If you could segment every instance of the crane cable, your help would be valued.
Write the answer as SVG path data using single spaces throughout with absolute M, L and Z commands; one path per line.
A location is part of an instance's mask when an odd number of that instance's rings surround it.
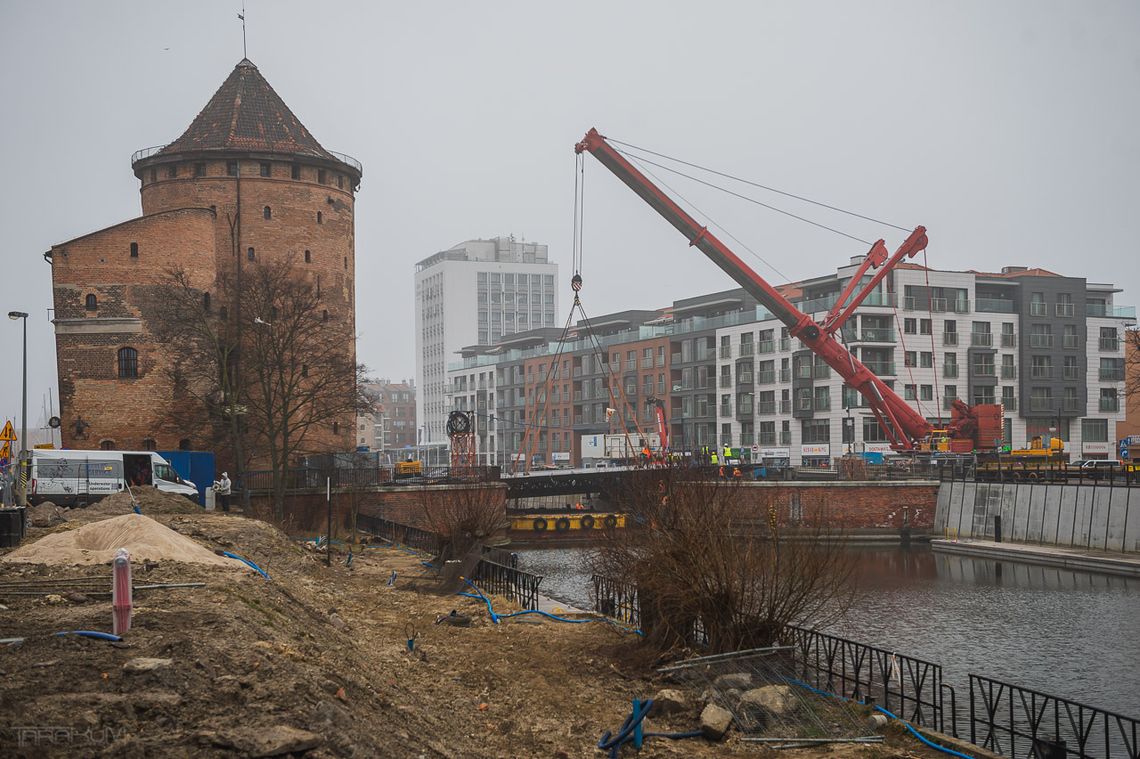
M 930 337 L 931 339 L 931 348 L 934 389 L 934 397 L 939 425 L 940 429 L 943 425 L 943 418 L 942 414 L 943 404 L 939 403 L 938 399 L 939 393 L 939 388 L 937 376 L 937 365 L 934 333 L 932 325 Z M 933 326 L 932 292 L 929 279 L 929 270 L 926 247 L 923 247 L 923 265 L 925 278 L 925 282 L 928 294 L 928 314 L 931 319 L 931 323 Z

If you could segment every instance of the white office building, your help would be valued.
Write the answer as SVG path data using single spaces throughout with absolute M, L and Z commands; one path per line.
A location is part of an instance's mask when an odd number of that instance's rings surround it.
M 547 245 L 518 241 L 512 236 L 466 241 L 418 262 L 415 274 L 417 363 L 416 370 L 417 411 L 421 445 L 447 444 L 446 421 L 450 409 L 447 365 L 456 359 L 456 352 L 465 347 L 494 343 L 511 334 L 541 327 L 552 327 L 565 316 L 560 313 L 558 293 L 563 284 L 558 280 L 558 264 L 549 262 Z M 477 427 L 486 420 L 476 419 Z

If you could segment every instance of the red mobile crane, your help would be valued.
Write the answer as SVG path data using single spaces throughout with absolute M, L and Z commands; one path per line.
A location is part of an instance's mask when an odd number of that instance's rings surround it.
M 910 451 L 931 434 L 932 426 L 833 336 L 851 316 L 862 302 L 897 264 L 925 249 L 928 241 L 924 227 L 917 226 L 893 254 L 889 255 L 883 239 L 876 242 L 825 319 L 819 324 L 795 307 L 791 302 L 748 266 L 705 227 L 694 219 L 610 145 L 596 129 L 591 129 L 575 147 L 577 153 L 589 152 L 688 239 L 691 246 L 695 246 L 762 304 L 814 353 L 840 375 L 848 385 L 862 394 L 895 450 Z M 970 431 L 956 424 L 956 419 L 948 428 L 949 437 L 971 438 L 975 446 L 993 448 Z M 877 272 L 858 294 L 852 295 L 865 273 L 872 268 L 878 268 Z

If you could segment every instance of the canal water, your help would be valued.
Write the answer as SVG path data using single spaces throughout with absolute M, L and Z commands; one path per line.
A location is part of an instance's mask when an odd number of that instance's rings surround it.
M 995 678 L 1133 717 L 1140 717 L 1140 581 L 1105 575 L 935 553 L 927 548 L 848 548 L 856 555 L 858 601 L 844 619 L 824 631 L 943 665 L 945 681 L 956 687 L 960 706 L 968 697 L 968 673 Z M 520 550 L 520 567 L 543 576 L 540 592 L 574 606 L 592 609 L 590 575 L 586 565 L 588 549 L 581 548 Z

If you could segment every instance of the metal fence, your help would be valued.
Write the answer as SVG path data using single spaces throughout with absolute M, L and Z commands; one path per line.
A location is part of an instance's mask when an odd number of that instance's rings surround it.
M 357 518 L 357 528 L 376 536 L 381 537 L 392 542 L 401 544 L 437 555 L 442 551 L 443 543 L 442 537 L 436 533 L 411 526 L 401 524 L 371 515 L 359 514 Z
M 851 640 L 795 626 L 786 626 L 783 631 L 780 643 L 795 647 L 795 662 L 800 679 L 819 689 L 859 701 L 872 701 L 911 723 L 956 735 L 957 729 L 955 711 L 956 699 L 953 687 L 944 683 L 941 665 Z M 949 710 L 944 708 L 944 697 L 948 693 L 950 700 Z
M 970 742 L 1001 755 L 1047 759 L 1054 757 L 1075 757 L 1079 759 L 1140 759 L 1140 720 L 994 679 L 971 674 L 969 678 Z
M 485 555 L 474 568 L 472 580 L 486 593 L 501 596 L 518 604 L 524 608 L 532 610 L 538 608 L 538 590 L 543 577 L 519 569 L 513 566 L 501 564 L 491 560 Z
M 439 484 L 497 482 L 501 473 L 498 467 L 477 466 L 451 467 L 424 467 L 420 474 L 406 475 L 398 472 L 391 465 L 362 468 L 335 467 L 323 468 L 289 468 L 282 473 L 283 485 L 286 491 L 298 491 L 302 490 L 319 491 L 328 486 L 335 489 L 421 486 Z M 236 483 L 238 490 L 246 490 L 252 493 L 272 491 L 274 472 L 270 470 L 251 470 L 243 473 Z
M 641 623 L 640 605 L 636 584 L 596 574 L 592 578 L 595 608 L 597 612 L 635 627 L 640 627 Z

